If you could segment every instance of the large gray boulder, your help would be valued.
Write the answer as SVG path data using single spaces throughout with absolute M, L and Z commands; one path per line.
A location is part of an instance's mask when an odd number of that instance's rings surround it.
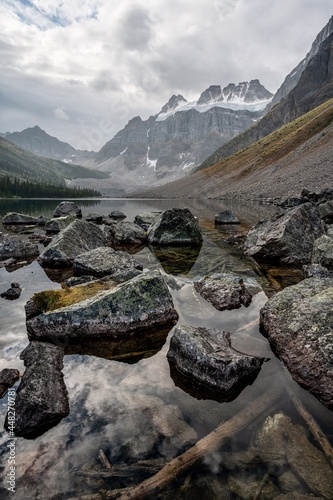
M 248 233 L 244 246 L 245 254 L 253 257 L 259 261 L 280 263 L 298 267 L 310 262 L 311 258 L 311 253 L 314 241 L 324 233 L 324 227 L 317 209 L 313 207 L 311 203 L 310 202 L 290 210 L 285 213 L 257 223 Z
M 42 217 L 36 217 L 28 215 L 15 212 L 11 212 L 9 213 L 8 213 L 2 217 L 2 223 L 5 225 L 44 225 L 46 220 Z
M 193 215 L 188 208 L 181 209 L 179 208 L 173 208 L 162 213 L 148 231 L 148 240 L 149 244 L 163 246 L 167 245 L 171 246 L 182 245 L 195 246 L 201 244 L 203 240 L 197 219 Z
M 0 246 L 0 260 L 5 260 L 13 258 L 16 259 L 32 259 L 39 255 L 38 245 L 30 242 L 6 238 Z
M 118 286 L 99 293 L 94 297 L 66 307 L 41 314 L 27 321 L 27 330 L 30 339 L 50 339 L 59 337 L 74 338 L 117 338 L 150 329 L 170 326 L 178 319 L 178 314 L 174 308 L 171 296 L 159 272 L 144 273 Z
M 42 434 L 59 423 L 65 417 L 69 414 L 69 403 L 67 390 L 63 378 L 62 370 L 63 366 L 63 349 L 51 344 L 39 342 L 31 342 L 26 349 L 22 352 L 20 357 L 24 360 L 24 364 L 26 368 L 16 393 L 15 408 L 15 426 L 14 431 L 16 436 L 21 436 L 27 438 L 34 438 Z M 8 430 L 8 417 L 5 422 L 5 426 Z
M 101 247 L 81 254 L 75 258 L 73 265 L 74 274 L 78 276 L 87 275 L 98 277 L 110 276 L 114 280 L 117 282 L 122 282 L 139 275 L 143 268 L 131 255 L 123 251 L 116 251 L 109 247 Z
M 326 235 L 323 235 L 315 241 L 313 247 L 311 258 L 313 264 L 318 264 L 329 270 L 333 271 L 333 238 Z
M 242 278 L 233 273 L 216 273 L 209 277 L 204 277 L 194 283 L 195 290 L 205 299 L 213 305 L 216 309 L 221 311 L 226 310 L 230 310 L 239 308 L 243 305 L 248 308 L 252 300 L 252 294 L 245 285 Z
M 40 264 L 51 267 L 68 267 L 72 265 L 75 257 L 85 252 L 105 245 L 105 237 L 103 231 L 95 224 L 77 219 L 59 233 L 52 241 L 38 259 Z
M 329 408 L 333 410 L 333 368 L 332 364 L 333 348 L 333 280 L 328 278 L 309 278 L 296 285 L 290 286 L 279 292 L 270 299 L 261 310 L 260 317 L 260 325 L 262 333 L 268 337 L 279 357 L 286 365 L 292 376 L 298 383 L 307 389 Z
M 60 217 L 65 216 L 72 215 L 76 217 L 82 217 L 82 213 L 81 209 L 78 205 L 73 202 L 69 201 L 62 201 L 56 208 L 53 213 L 53 217 Z
M 245 386 L 251 384 L 258 374 L 265 359 L 241 353 L 230 346 L 229 333 L 215 329 L 197 328 L 186 325 L 182 325 L 175 328 L 167 355 L 169 361 L 177 370 L 181 374 L 192 380 L 196 386 L 201 385 L 212 392 L 207 392 L 211 398 L 214 391 L 221 396 L 217 399 L 228 401 L 235 398 Z
M 64 229 L 75 220 L 76 220 L 76 216 L 70 215 L 68 216 L 64 216 L 51 219 L 46 222 L 45 227 L 46 234 L 57 234 Z
M 318 205 L 318 209 L 320 216 L 326 223 L 331 224 L 333 223 L 333 200 L 330 200 L 325 202 Z
M 141 227 L 133 222 L 125 221 L 121 221 L 119 222 L 107 227 L 105 230 L 108 243 L 114 246 L 122 246 L 131 245 L 136 246 L 143 245 L 147 240 L 147 234 L 145 230 Z

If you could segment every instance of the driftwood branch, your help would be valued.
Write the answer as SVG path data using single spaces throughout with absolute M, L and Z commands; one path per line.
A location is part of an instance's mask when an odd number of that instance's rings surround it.
M 136 474 L 152 475 L 159 471 L 165 464 L 167 462 L 163 459 L 153 459 L 149 460 L 142 460 L 132 464 L 110 465 L 109 463 L 109 467 L 97 470 L 87 470 L 77 471 L 76 475 L 85 477 L 96 478 L 119 478 L 130 477 Z
M 155 493 L 165 487 L 177 477 L 182 474 L 206 455 L 221 447 L 227 440 L 231 438 L 254 422 L 262 413 L 273 405 L 277 399 L 279 394 L 278 391 L 273 389 L 266 392 L 250 403 L 227 421 L 219 425 L 216 429 L 196 443 L 195 445 L 179 456 L 167 463 L 158 473 L 134 487 L 129 489 L 120 496 L 120 500 L 136 500 L 143 499 L 148 495 Z
M 110 469 L 111 467 L 111 465 L 104 452 L 101 448 L 99 451 L 99 457 L 103 465 L 106 469 Z
M 308 427 L 318 443 L 331 466 L 333 467 L 333 449 L 330 443 L 318 424 L 306 409 L 298 396 L 294 390 L 289 381 L 287 384 L 287 390 L 290 397 L 297 410 L 308 426 Z

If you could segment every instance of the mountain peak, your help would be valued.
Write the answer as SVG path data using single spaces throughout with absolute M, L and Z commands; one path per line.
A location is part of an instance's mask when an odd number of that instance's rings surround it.
M 168 113 L 175 110 L 181 103 L 185 103 L 189 102 L 180 94 L 176 95 L 172 95 L 172 96 L 169 100 L 162 108 L 159 114 L 159 115 Z

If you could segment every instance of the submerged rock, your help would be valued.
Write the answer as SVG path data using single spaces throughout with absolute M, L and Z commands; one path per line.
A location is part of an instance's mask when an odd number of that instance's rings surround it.
M 322 235 L 321 237 L 317 239 L 314 243 L 311 258 L 313 264 L 318 264 L 329 270 L 333 271 L 333 238 L 326 235 Z
M 257 223 L 248 233 L 244 246 L 245 254 L 254 257 L 257 261 L 275 262 L 295 266 L 299 266 L 309 263 L 311 259 L 311 253 L 314 241 L 322 235 L 324 230 L 318 211 L 309 203 L 305 204 L 290 210 L 285 213 Z
M 21 294 L 22 290 L 22 289 L 19 283 L 14 282 L 10 285 L 12 286 L 0 295 L 0 296 L 8 300 L 14 300 L 19 298 Z
M 160 328 L 174 323 L 177 319 L 178 315 L 174 308 L 171 296 L 159 272 L 144 273 L 114 288 L 99 293 L 94 297 L 72 305 L 44 313 L 27 321 L 27 330 L 30 339 L 47 339 L 60 337 L 71 338 L 115 338 L 141 332 L 147 329 Z
M 76 220 L 69 225 L 58 234 L 52 241 L 38 259 L 39 263 L 42 265 L 53 267 L 67 267 L 72 265 L 75 257 L 85 252 L 105 245 L 105 238 L 101 229 L 94 224 L 76 219 Z
M 197 219 L 192 214 L 187 208 L 181 209 L 177 208 L 173 208 L 162 213 L 148 231 L 148 244 L 161 246 L 168 245 L 172 246 L 181 245 L 200 245 L 203 240 Z
M 134 222 L 145 230 L 147 230 L 158 218 L 161 214 L 162 212 L 158 211 L 154 212 L 144 212 L 139 214 L 135 216 Z
M 261 330 L 269 339 L 281 360 L 285 363 L 293 378 L 301 385 L 307 389 L 329 408 L 333 410 L 333 369 L 332 365 L 333 345 L 333 279 L 308 278 L 296 285 L 290 286 L 279 292 L 269 299 L 260 312 L 260 324 Z
M 19 380 L 20 374 L 18 370 L 16 369 L 11 369 L 5 368 L 7 369 L 3 369 L 0 373 L 0 398 L 3 398 L 9 389 Z
M 34 438 L 42 434 L 53 427 L 69 414 L 69 408 L 68 395 L 61 371 L 63 367 L 63 349 L 51 344 L 39 342 L 31 342 L 26 349 L 22 352 L 20 357 L 24 360 L 26 368 L 16 393 L 15 410 L 15 435 L 27 438 Z M 5 423 L 6 430 L 8 428 L 8 416 Z
M 245 285 L 242 278 L 233 273 L 222 273 L 220 274 L 214 274 L 209 277 L 205 277 L 194 283 L 194 288 L 202 297 L 213 305 L 216 309 L 221 311 L 226 310 L 230 310 L 239 308 L 243 305 L 248 308 L 252 300 L 252 294 Z
M 225 210 L 215 215 L 215 224 L 240 224 L 239 220 L 233 212 L 229 210 Z
M 125 281 L 139 275 L 143 268 L 130 254 L 123 251 L 116 251 L 108 247 L 100 247 L 98 248 L 81 254 L 75 258 L 73 265 L 74 274 L 79 275 L 89 275 L 98 277 L 109 276 L 117 282 Z
M 105 230 L 108 243 L 113 246 L 132 245 L 137 246 L 144 244 L 147 240 L 147 233 L 139 226 L 133 222 L 126 221 L 122 221 L 109 227 Z
M 227 401 L 234 399 L 242 390 L 246 386 L 252 383 L 258 374 L 265 359 L 241 353 L 231 347 L 228 333 L 214 329 L 199 328 L 183 325 L 175 328 L 167 355 L 169 361 L 180 373 L 193 380 L 196 385 L 201 384 L 211 390 L 210 397 L 216 392 L 217 399 Z
M 44 225 L 46 221 L 43 217 L 34 217 L 29 215 L 13 212 L 9 212 L 11 213 L 8 213 L 2 217 L 2 223 L 5 225 Z
M 0 246 L 0 260 L 5 260 L 13 258 L 16 259 L 33 259 L 39 255 L 39 250 L 37 244 L 31 243 L 32 242 L 23 241 L 7 238 L 3 242 Z
M 76 217 L 72 215 L 67 215 L 69 216 L 60 216 L 56 218 L 50 219 L 50 220 L 46 222 L 45 227 L 46 234 L 57 234 L 64 229 L 75 220 L 76 220 Z
M 82 217 L 82 213 L 81 209 L 78 205 L 73 202 L 69 201 L 63 201 L 58 205 L 54 211 L 53 216 L 54 217 L 60 217 L 65 216 L 72 215 L 76 217 Z

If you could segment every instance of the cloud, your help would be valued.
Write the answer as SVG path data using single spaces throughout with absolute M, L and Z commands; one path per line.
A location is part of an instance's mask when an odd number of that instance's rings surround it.
M 180 93 L 190 100 L 195 98 L 211 84 L 226 84 L 257 78 L 271 91 L 276 91 L 288 72 L 305 56 L 318 32 L 324 27 L 332 13 L 331 0 L 286 0 L 282 2 L 261 0 L 188 0 L 124 0 L 120 3 L 113 0 L 75 0 L 68 2 L 57 0 L 4 0 L 0 5 L 0 98 L 1 102 L 0 131 L 17 130 L 37 124 L 51 134 L 75 145 L 87 140 L 87 135 L 100 138 L 89 143 L 97 150 L 133 117 L 139 115 L 144 119 L 158 112 L 172 94 Z M 105 119 L 112 123 L 107 132 L 97 133 Z

